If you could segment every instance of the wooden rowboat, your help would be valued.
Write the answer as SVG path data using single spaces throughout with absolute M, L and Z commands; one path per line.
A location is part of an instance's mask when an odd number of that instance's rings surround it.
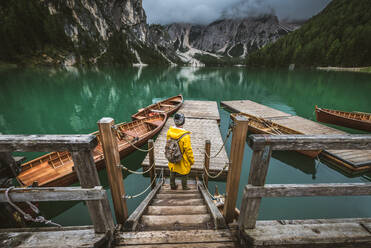
M 290 134 L 304 134 L 302 133 L 297 131 L 281 125 L 273 122 L 272 121 L 260 118 L 244 113 L 239 113 L 238 115 L 243 115 L 249 118 L 248 127 L 248 131 L 253 133 L 262 134 L 271 134 L 275 135 Z M 304 151 L 300 150 L 299 153 L 303 154 L 312 158 L 315 158 L 322 151 Z M 237 115 L 238 114 L 231 114 L 233 115 Z
M 349 112 L 319 108 L 315 106 L 316 119 L 320 122 L 338 125 L 342 126 L 371 132 L 371 114 L 367 113 L 357 112 Z
M 77 176 L 73 167 L 74 165 L 71 154 L 67 151 L 49 153 L 26 163 L 22 164 L 22 170 L 17 179 L 26 186 L 30 186 L 36 181 L 38 186 L 67 186 L 77 181 Z M 167 115 L 163 113 L 156 113 L 156 115 L 127 123 L 121 123 L 116 125 L 117 129 L 116 135 L 121 159 L 130 153 L 135 150 L 134 146 L 140 147 L 161 130 L 165 123 L 167 118 Z M 96 165 L 98 170 L 105 167 L 102 145 L 100 138 L 99 132 L 91 133 L 97 136 L 98 144 L 92 153 Z
M 180 93 L 180 95 L 175 96 L 151 105 L 145 108 L 139 109 L 137 113 L 133 115 L 132 114 L 132 119 L 135 120 L 146 118 L 154 113 L 158 112 L 167 114 L 167 116 L 170 116 L 174 113 L 180 108 L 183 103 L 183 97 Z

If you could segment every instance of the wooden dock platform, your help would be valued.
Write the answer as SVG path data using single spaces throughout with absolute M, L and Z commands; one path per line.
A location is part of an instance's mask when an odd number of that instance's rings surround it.
M 192 167 L 191 171 L 191 175 L 202 175 L 204 164 L 204 158 L 205 140 L 211 140 L 211 156 L 217 153 L 224 143 L 220 132 L 219 123 L 220 117 L 216 101 L 190 101 L 186 100 L 178 113 L 183 113 L 186 118 L 184 129 L 185 129 L 191 132 L 191 142 L 195 159 L 195 163 Z M 160 171 L 162 168 L 168 171 L 168 162 L 164 155 L 164 151 L 166 140 L 166 134 L 170 126 L 174 125 L 173 119 L 169 118 L 161 132 L 158 136 L 154 144 L 156 170 Z M 227 154 L 224 147 L 217 157 L 210 159 L 210 165 L 209 170 L 211 174 L 215 174 L 222 170 L 229 161 Z M 149 156 L 148 153 L 142 164 L 144 170 L 149 169 Z M 226 178 L 227 173 L 227 169 L 225 169 L 220 178 Z
M 260 118 L 269 120 L 273 122 L 301 132 L 306 135 L 332 134 L 347 134 L 347 133 L 310 120 L 298 116 L 294 116 L 258 103 L 248 100 L 238 100 L 234 101 L 222 101 L 221 106 L 231 111 L 245 113 Z M 371 170 L 371 150 L 325 150 L 320 153 L 322 158 L 349 174 L 360 174 Z
M 241 112 L 261 118 L 269 120 L 276 123 L 298 131 L 304 134 L 347 134 L 347 133 L 298 116 L 294 116 L 258 103 L 248 100 L 238 100 L 236 101 L 225 101 L 221 102 L 221 106 L 233 112 Z M 334 165 L 346 172 L 352 174 L 356 174 L 371 171 L 371 150 L 326 150 L 321 152 L 321 155 L 324 159 Z

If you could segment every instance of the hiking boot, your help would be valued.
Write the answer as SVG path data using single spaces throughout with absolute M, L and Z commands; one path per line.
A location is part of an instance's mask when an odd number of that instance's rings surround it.
M 178 185 L 173 185 L 175 186 L 171 186 L 171 190 L 176 190 L 178 187 Z

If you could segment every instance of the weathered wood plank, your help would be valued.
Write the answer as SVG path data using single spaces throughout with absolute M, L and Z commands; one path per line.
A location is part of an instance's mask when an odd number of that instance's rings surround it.
M 252 157 L 248 183 L 255 186 L 261 186 L 265 184 L 265 181 L 268 171 L 272 150 L 270 146 L 265 146 L 263 150 L 255 150 Z M 243 200 L 242 198 L 240 215 L 238 221 L 240 229 L 242 230 L 245 228 L 254 228 L 255 226 L 258 215 L 261 199 L 261 197 L 257 197 L 253 198 L 248 197 L 246 193 L 246 189 L 244 189 Z
M 97 186 L 93 188 L 69 187 L 65 187 L 61 188 L 57 187 L 51 187 L 29 188 L 16 188 L 10 191 L 9 196 L 13 202 L 20 202 L 29 201 L 33 202 L 48 201 L 69 201 L 92 200 L 99 200 L 103 199 L 106 195 L 105 191 L 101 186 Z M 7 202 L 5 195 L 6 189 L 0 187 L 0 202 Z
M 125 222 L 128 217 L 128 212 L 127 208 L 126 199 L 124 198 L 125 192 L 122 174 L 122 169 L 118 166 L 120 163 L 120 156 L 116 137 L 113 132 L 113 127 L 115 124 L 113 118 L 101 118 L 98 122 L 101 144 L 102 143 L 105 165 L 106 163 L 107 174 L 109 181 L 111 192 L 115 213 L 117 223 L 122 224 Z
M 153 206 L 167 206 L 171 205 L 176 206 L 197 205 L 203 205 L 204 203 L 202 199 L 154 199 L 152 203 Z
M 205 151 L 204 160 L 204 169 L 205 169 L 207 173 L 205 173 L 204 174 L 204 182 L 206 187 L 208 187 L 208 177 L 207 172 L 208 174 L 209 173 L 210 159 L 210 152 L 211 144 L 210 140 L 206 140 L 205 143 L 205 148 L 204 153 Z
M 151 245 L 160 244 L 178 244 L 178 247 L 182 247 L 185 243 L 195 243 L 222 242 L 226 242 L 235 241 L 235 237 L 231 233 L 229 230 L 189 230 L 185 231 L 155 231 L 135 232 L 119 233 L 116 237 L 116 245 L 136 245 L 153 244 Z M 211 243 L 209 247 L 212 247 Z
M 177 248 L 181 247 L 188 248 L 211 248 L 209 247 L 218 248 L 230 248 L 239 247 L 233 242 L 206 242 L 208 243 L 203 242 L 201 243 L 191 243 L 173 244 L 169 244 L 141 245 L 132 245 L 129 247 L 134 248 Z M 120 248 L 125 246 L 117 246 L 117 248 Z
M 276 226 L 287 225 L 291 225 L 312 224 L 325 224 L 346 223 L 371 223 L 371 218 L 338 218 L 334 219 L 316 219 L 288 220 L 267 220 L 265 221 L 261 220 L 257 221 L 256 226 L 272 226 L 276 225 Z
M 248 129 L 248 117 L 238 115 L 234 117 L 231 116 L 233 119 L 234 123 L 232 139 L 230 157 L 231 162 L 228 171 L 226 190 L 226 197 L 224 206 L 223 211 L 223 215 L 227 224 L 233 221 L 235 211 L 241 172 L 247 133 Z
M 161 215 L 143 215 L 142 218 L 142 223 L 147 227 L 162 227 L 171 226 L 175 224 L 178 224 L 184 226 L 190 226 L 203 224 L 209 221 L 210 219 L 210 215 L 208 214 L 198 214 L 196 215 L 165 215 L 167 216 Z
M 254 229 L 247 229 L 243 232 L 247 242 L 248 247 L 316 247 L 370 247 L 371 243 L 371 234 L 367 231 L 358 223 L 338 223 L 334 224 L 312 224 L 292 225 L 270 226 L 258 226 Z
M 258 186 L 246 185 L 245 190 L 247 197 L 251 198 L 260 197 L 291 197 L 314 196 L 348 196 L 355 195 L 353 196 L 367 195 L 371 195 L 371 183 L 330 183 L 328 184 L 270 184 L 262 186 Z
M 148 151 L 149 157 L 149 162 L 150 168 L 152 165 L 152 168 L 149 173 L 151 181 L 152 183 L 154 180 L 154 182 L 151 186 L 152 191 L 156 186 L 155 176 L 156 174 L 155 162 L 154 147 L 154 142 L 151 138 L 149 141 L 148 139 L 148 147 L 149 153 Z
M 198 185 L 198 187 L 205 201 L 208 208 L 213 219 L 214 223 L 216 229 L 222 229 L 226 228 L 226 223 L 224 218 L 222 214 L 216 206 L 210 197 L 204 186 L 203 184 L 199 182 Z
M 156 199 L 187 199 L 191 198 L 192 199 L 196 199 L 200 198 L 201 200 L 201 195 L 199 193 L 189 194 L 184 194 L 181 192 L 182 193 L 174 194 L 176 193 L 172 194 L 160 193 L 156 195 Z
M 314 150 L 335 149 L 339 150 L 356 149 L 364 150 L 371 149 L 371 135 L 303 135 L 266 135 L 263 134 L 259 135 L 249 135 L 249 146 L 254 150 L 261 150 L 267 145 L 271 146 L 273 150 Z
M 125 223 L 124 224 L 124 228 L 127 230 L 132 230 L 134 231 L 137 227 L 137 225 L 141 217 L 146 210 L 148 206 L 156 195 L 162 185 L 162 183 L 158 183 L 156 186 L 147 196 L 134 211 L 127 219 Z
M 208 207 L 200 205 L 202 206 L 149 206 L 146 214 L 151 215 L 177 215 L 181 214 L 185 215 L 196 214 L 207 214 L 207 208 Z
M 190 100 L 186 100 L 181 107 L 178 112 L 183 113 L 185 116 L 187 120 L 187 118 L 202 119 L 207 119 L 220 121 L 220 117 L 218 109 L 217 102 L 213 101 L 202 101 Z
M 95 135 L 0 135 L 0 152 L 32 152 L 36 151 L 41 152 L 66 151 L 64 150 L 74 151 L 82 149 L 93 149 L 97 145 L 97 141 Z

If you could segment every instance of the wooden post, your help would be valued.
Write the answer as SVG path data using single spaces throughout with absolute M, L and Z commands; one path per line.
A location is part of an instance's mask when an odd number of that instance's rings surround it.
M 150 177 L 150 183 L 152 183 L 155 178 L 156 173 L 155 168 L 154 147 L 154 143 L 152 139 L 150 139 L 148 140 L 149 158 L 149 166 L 151 167 L 153 165 L 152 169 L 149 171 Z M 156 182 L 154 182 L 151 187 L 152 189 L 153 190 L 156 186 Z
M 128 212 L 127 208 L 126 201 L 123 197 L 125 193 L 121 168 L 117 166 L 120 165 L 120 157 L 116 137 L 112 129 L 114 125 L 114 120 L 111 118 L 102 118 L 98 123 L 101 140 L 107 172 L 112 196 L 116 219 L 118 224 L 123 224 L 128 217 Z
M 92 153 L 90 149 L 75 151 L 71 151 L 74 164 L 74 166 L 82 188 L 91 188 L 101 185 L 99 179 L 98 174 L 93 158 Z M 86 201 L 89 213 L 93 223 L 94 227 L 96 233 L 105 233 L 110 230 L 113 231 L 114 225 L 113 219 L 109 205 L 108 199 L 106 196 L 103 200 L 98 200 Z
M 210 140 L 206 140 L 205 143 L 205 150 L 204 163 L 204 167 L 207 172 L 206 174 L 205 172 L 204 179 L 205 183 L 205 187 L 208 187 L 208 177 L 207 173 L 209 173 L 210 156 L 210 150 L 211 144 Z
M 248 117 L 238 115 L 233 119 L 234 123 L 232 140 L 230 156 L 230 164 L 228 172 L 226 190 L 226 196 L 225 203 L 223 211 L 223 215 L 225 218 L 227 223 L 233 222 L 234 213 L 236 205 L 237 198 L 240 179 L 241 168 L 243 159 L 247 133 L 248 129 Z
M 265 146 L 263 150 L 255 150 L 252 157 L 248 183 L 254 186 L 264 186 L 266 177 L 268 171 L 269 163 L 272 151 L 271 146 Z M 239 220 L 238 219 L 240 230 L 244 230 L 246 228 L 251 229 L 255 228 L 256 222 L 258 216 L 261 199 L 261 197 L 251 198 L 247 197 L 247 193 L 245 188 L 243 199 L 241 205 L 241 210 Z

